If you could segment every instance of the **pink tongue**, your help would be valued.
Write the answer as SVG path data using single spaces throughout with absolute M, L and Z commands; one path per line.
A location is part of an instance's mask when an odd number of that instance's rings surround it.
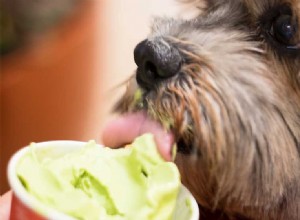
M 152 120 L 148 118 L 144 112 L 128 114 L 120 117 L 109 122 L 104 129 L 102 139 L 104 145 L 117 148 L 118 147 L 123 146 L 130 143 L 137 137 L 145 133 L 151 133 L 154 135 L 157 146 L 158 146 L 158 150 L 164 159 L 170 162 L 172 157 L 171 154 L 172 148 L 174 141 L 174 137 L 172 133 L 165 130 L 159 123 Z

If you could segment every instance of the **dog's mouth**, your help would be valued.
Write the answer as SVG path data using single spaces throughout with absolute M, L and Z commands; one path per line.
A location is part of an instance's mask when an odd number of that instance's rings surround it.
M 160 125 L 160 129 L 166 129 L 171 132 L 174 136 L 174 141 L 176 145 L 178 152 L 186 155 L 194 153 L 195 148 L 193 147 L 194 143 L 193 142 L 194 138 L 193 136 L 192 129 L 193 123 L 189 123 L 183 122 L 189 119 L 183 119 L 185 116 L 189 118 L 188 114 L 181 113 L 177 113 L 178 109 L 166 107 L 165 111 L 158 108 L 157 110 L 157 106 L 153 106 L 152 100 L 150 106 L 148 100 L 155 99 L 157 94 L 150 91 L 144 91 L 144 97 L 142 98 L 143 102 L 142 106 L 148 113 L 147 117 L 149 117 L 151 121 L 153 117 Z M 175 115 L 181 115 L 181 120 L 176 119 Z M 161 98 L 157 100 L 163 99 L 163 96 L 160 96 Z M 167 111 L 167 109 L 172 109 L 172 111 Z M 160 103 L 161 107 L 164 105 Z M 189 126 L 185 125 L 189 124 Z
M 152 133 L 156 142 L 158 150 L 164 159 L 168 161 L 172 160 L 174 151 L 174 147 L 177 146 L 177 150 L 181 153 L 188 154 L 191 152 L 190 146 L 185 139 L 176 135 L 172 128 L 168 130 L 159 122 L 153 119 L 144 111 L 137 111 L 139 112 L 125 114 L 121 116 L 116 119 L 109 122 L 105 128 L 103 132 L 103 141 L 105 145 L 112 147 L 118 147 L 123 146 L 133 141 L 137 137 L 145 133 Z
M 193 150 L 192 149 L 192 144 L 190 140 L 190 138 L 186 138 L 182 133 L 184 133 L 184 131 L 178 131 L 178 130 L 174 124 L 174 119 L 169 116 L 162 116 L 161 117 L 162 113 L 159 113 L 157 109 L 155 109 L 155 106 L 149 106 L 147 99 L 153 99 L 152 94 L 155 98 L 156 96 L 154 92 L 154 96 L 151 91 L 146 90 L 142 92 L 140 103 L 136 103 L 137 106 L 143 106 L 140 108 L 147 112 L 145 117 L 150 118 L 147 120 L 153 120 L 154 117 L 156 121 L 158 121 L 159 125 L 155 133 L 161 133 L 161 131 L 166 130 L 170 132 L 174 137 L 174 142 L 176 145 L 177 151 L 183 154 L 191 154 Z M 172 111 L 176 111 L 175 109 Z
M 192 147 L 192 143 L 189 143 L 189 141 L 184 139 L 185 138 L 180 137 L 182 138 L 180 138 L 176 141 L 177 151 L 180 153 L 188 155 L 192 154 L 195 148 Z

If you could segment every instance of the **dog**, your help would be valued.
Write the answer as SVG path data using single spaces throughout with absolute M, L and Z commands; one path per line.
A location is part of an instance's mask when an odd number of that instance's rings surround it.
M 212 219 L 209 213 L 219 213 L 218 219 L 288 220 L 300 220 L 300 214 L 300 32 L 299 28 L 300 10 L 300 0 L 186 0 L 185 3 L 192 4 L 198 11 L 197 17 L 190 19 L 155 18 L 150 35 L 136 46 L 133 55 L 138 68 L 135 73 L 128 81 L 128 89 L 116 106 L 116 111 L 121 114 L 143 111 L 151 118 L 159 122 L 167 129 L 173 132 L 177 142 L 178 152 L 175 161 L 180 171 L 183 184 L 192 192 L 200 206 L 201 219 Z

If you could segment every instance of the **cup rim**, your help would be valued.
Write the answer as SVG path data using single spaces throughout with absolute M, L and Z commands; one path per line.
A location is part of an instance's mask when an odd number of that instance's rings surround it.
M 28 145 L 19 150 L 13 155 L 9 161 L 7 168 L 7 172 L 8 180 L 10 186 L 13 193 L 20 201 L 23 204 L 28 208 L 39 214 L 44 217 L 51 220 L 75 220 L 75 218 L 65 214 L 45 205 L 33 196 L 28 193 L 19 180 L 18 176 L 16 174 L 16 167 L 20 159 L 30 150 L 30 146 Z M 63 146 L 65 151 L 68 148 L 72 148 L 72 150 L 80 148 L 89 142 L 69 140 L 51 140 L 53 141 L 36 142 L 35 148 L 37 149 L 54 146 Z M 190 203 L 189 205 L 191 210 L 191 215 L 190 220 L 199 220 L 199 210 L 198 205 L 195 199 L 187 188 L 181 183 L 180 191 L 181 189 Z M 97 144 L 98 146 L 103 147 L 103 145 Z
M 23 204 L 28 208 L 35 211 L 42 216 L 48 219 L 53 220 L 75 220 L 75 218 L 65 214 L 45 205 L 33 196 L 28 193 L 19 180 L 16 174 L 16 167 L 20 159 L 30 150 L 30 146 L 28 145 L 19 150 L 13 155 L 9 161 L 7 169 L 8 181 L 13 193 L 20 201 Z M 87 142 L 75 141 L 55 140 L 53 141 L 37 142 L 35 146 L 36 149 L 47 147 L 51 145 L 63 145 L 65 148 L 70 147 L 74 148 L 75 147 L 80 147 Z

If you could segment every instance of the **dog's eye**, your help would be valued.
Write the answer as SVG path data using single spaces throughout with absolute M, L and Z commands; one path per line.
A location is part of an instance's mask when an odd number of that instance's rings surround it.
M 300 38 L 299 40 L 300 34 L 298 28 L 299 21 L 292 8 L 290 4 L 280 4 L 266 10 L 260 18 L 259 23 L 261 28 L 258 29 L 262 35 L 267 41 L 266 42 L 277 51 L 279 55 L 288 54 L 294 57 L 294 55 L 299 56 L 300 54 Z
M 275 19 L 271 27 L 271 34 L 275 40 L 289 48 L 294 49 L 298 49 L 298 43 L 296 38 L 297 36 L 297 23 L 294 18 L 290 15 L 281 15 Z
M 282 15 L 275 21 L 273 25 L 273 29 L 274 35 L 279 42 L 289 45 L 291 42 L 296 33 L 296 27 L 293 23 L 292 21 L 292 17 L 289 15 Z
M 274 36 L 279 42 L 287 45 L 291 45 L 291 42 L 292 44 L 297 31 L 296 28 L 295 22 L 293 22 L 292 16 L 288 15 L 282 15 L 278 17 L 273 24 L 273 32 Z

